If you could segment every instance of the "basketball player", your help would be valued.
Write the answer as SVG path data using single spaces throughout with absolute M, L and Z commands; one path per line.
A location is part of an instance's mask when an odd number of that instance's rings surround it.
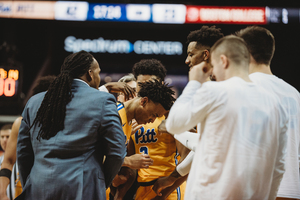
M 281 181 L 277 196 L 277 199 L 300 199 L 300 174 L 299 176 L 300 151 L 300 96 L 298 91 L 292 86 L 273 74 L 271 70 L 270 65 L 275 49 L 275 39 L 271 32 L 265 28 L 256 26 L 252 26 L 241 30 L 236 34 L 240 37 L 244 39 L 250 52 L 250 79 L 274 94 L 279 97 L 282 103 L 287 110 L 290 119 L 287 132 L 288 136 L 287 151 L 285 166 L 286 170 Z
M 203 61 L 208 63 L 210 55 L 210 50 L 212 46 L 216 41 L 224 36 L 220 28 L 216 28 L 216 26 L 202 26 L 199 30 L 191 31 L 187 38 L 187 42 L 188 46 L 187 51 L 187 57 L 185 63 L 191 68 L 196 65 Z M 195 134 L 193 129 L 190 131 L 186 131 L 183 133 L 175 135 L 174 136 L 176 140 L 189 149 L 192 150 L 185 159 L 184 161 L 179 164 L 173 172 L 167 177 L 162 177 L 154 184 L 153 189 L 156 193 L 161 196 L 160 191 L 166 187 L 174 184 L 177 180 L 179 178 L 188 174 L 189 173 L 194 154 L 195 148 L 200 136 L 199 134 Z M 165 123 L 162 123 L 159 128 L 159 132 L 166 132 Z M 206 81 L 211 81 L 212 76 L 210 76 Z
M 174 171 L 175 168 L 178 161 L 176 161 L 176 146 L 181 144 L 175 142 L 176 141 L 173 136 L 169 135 L 158 135 L 158 126 L 165 117 L 155 119 L 154 123 L 150 123 L 145 125 L 139 130 L 131 136 L 131 140 L 129 148 L 128 154 L 149 154 L 154 161 L 154 164 L 150 166 L 146 169 L 138 169 L 138 181 L 140 186 L 136 193 L 136 199 L 153 199 L 156 195 L 151 188 L 155 181 L 160 177 L 167 176 Z M 133 69 L 133 73 L 136 78 L 138 83 L 143 82 L 149 80 L 156 80 L 163 81 L 166 75 L 166 70 L 160 61 L 153 59 L 144 59 L 134 65 Z M 175 199 L 180 198 L 181 193 L 180 189 L 176 190 L 176 188 L 163 194 L 167 197 L 172 191 L 173 193 L 167 199 Z M 189 152 L 182 151 L 180 155 L 182 160 L 183 160 Z M 139 87 L 137 87 L 137 91 L 139 91 Z
M 153 123 L 157 117 L 162 117 L 171 106 L 174 100 L 173 96 L 172 96 L 174 92 L 165 84 L 157 80 L 152 81 L 147 81 L 139 84 L 139 90 L 136 98 L 118 104 L 118 111 L 122 121 L 123 130 L 125 135 L 126 146 L 127 146 L 131 133 L 131 122 L 134 118 L 138 124 L 142 124 Z M 123 165 L 124 167 L 128 167 L 132 169 L 148 168 L 149 166 L 153 164 L 153 161 L 148 154 L 133 154 L 125 157 Z M 131 175 L 126 168 L 122 168 L 120 174 L 125 175 L 126 179 L 123 180 L 127 182 Z M 123 183 L 118 180 L 118 175 L 113 182 L 113 186 L 116 187 Z M 125 193 L 120 194 L 116 194 L 114 199 L 120 199 Z M 125 188 L 130 187 L 130 183 L 126 182 Z
M 215 43 L 211 50 L 211 62 L 217 82 L 205 82 L 211 72 L 210 67 L 207 63 L 203 62 L 191 68 L 189 75 L 189 81 L 181 96 L 177 99 L 170 112 L 166 124 L 167 130 L 174 134 L 179 134 L 201 123 L 201 128 L 197 131 L 201 133 L 201 138 L 198 143 L 187 183 L 185 198 L 190 200 L 213 199 L 275 199 L 276 191 L 278 187 L 277 181 L 284 173 L 284 152 L 286 148 L 286 134 L 288 117 L 278 98 L 252 82 L 249 77 L 249 64 L 250 56 L 246 44 L 241 38 L 234 36 L 226 36 Z

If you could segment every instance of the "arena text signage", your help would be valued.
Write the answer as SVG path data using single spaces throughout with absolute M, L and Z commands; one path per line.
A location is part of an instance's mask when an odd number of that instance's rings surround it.
M 132 43 L 127 40 L 121 40 L 117 39 L 115 40 L 105 39 L 101 37 L 94 39 L 83 39 L 77 38 L 73 36 L 67 36 L 64 41 L 64 49 L 68 52 L 72 52 L 72 53 L 84 50 L 88 52 L 97 53 L 123 54 L 135 53 L 136 54 L 159 55 L 182 55 L 183 51 L 183 43 L 176 41 L 158 41 L 138 40 Z

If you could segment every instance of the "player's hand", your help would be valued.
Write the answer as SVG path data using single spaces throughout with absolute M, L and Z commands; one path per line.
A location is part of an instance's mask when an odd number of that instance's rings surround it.
M 130 162 L 129 167 L 133 169 L 147 168 L 151 165 L 153 165 L 153 161 L 148 154 L 135 154 L 131 156 L 130 157 Z
M 167 131 L 166 126 L 166 119 L 165 121 L 164 119 L 158 127 L 158 134 L 160 135 L 164 133 L 171 134 Z
M 123 175 L 119 175 L 117 174 L 113 180 L 112 182 L 112 186 L 114 187 L 118 187 L 118 186 L 123 184 L 129 179 L 127 177 Z
M 189 80 L 195 80 L 201 83 L 201 84 L 205 82 L 206 82 L 207 78 L 212 74 L 212 69 L 210 64 L 204 61 L 196 65 L 191 68 L 190 67 L 189 76 Z
M 153 186 L 152 189 L 158 196 L 162 196 L 162 195 L 161 191 L 166 188 L 172 186 L 176 180 L 174 180 L 170 177 L 169 176 L 167 177 L 162 177 L 158 179 L 157 180 Z
M 119 93 L 119 92 L 123 93 L 125 97 L 125 101 L 129 100 L 130 99 L 135 97 L 136 95 L 136 91 L 127 84 L 128 83 L 122 82 L 108 82 L 110 83 L 106 83 L 105 86 L 110 93 Z
M 134 118 L 132 121 L 132 128 L 131 135 L 134 134 L 136 134 L 134 133 L 142 127 L 142 125 L 138 125 L 138 124 Z

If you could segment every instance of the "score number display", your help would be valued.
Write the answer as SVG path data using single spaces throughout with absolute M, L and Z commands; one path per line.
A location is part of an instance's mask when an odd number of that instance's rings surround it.
M 16 95 L 17 93 L 18 84 L 19 76 L 19 70 L 17 69 L 12 69 L 6 70 L 2 68 L 0 68 L 0 97 L 12 97 Z

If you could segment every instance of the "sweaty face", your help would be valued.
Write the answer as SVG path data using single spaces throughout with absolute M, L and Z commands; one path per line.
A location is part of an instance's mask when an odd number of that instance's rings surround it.
M 6 129 L 8 130 L 2 130 L 0 131 L 1 139 L 0 137 L 1 146 L 4 151 L 6 150 L 7 141 L 10 135 L 11 131 L 11 129 Z
M 225 72 L 223 66 L 222 59 L 221 61 L 220 55 L 216 55 L 216 53 L 212 52 L 211 57 L 211 64 L 213 68 L 213 72 L 212 73 L 216 80 L 217 81 L 221 81 L 225 80 Z
M 144 83 L 142 82 L 148 81 L 152 79 L 156 79 L 157 81 L 158 77 L 154 75 L 138 75 L 137 78 L 136 92 L 138 93 L 139 91 L 139 86 L 138 84 L 139 82 Z
M 161 104 L 152 102 L 153 101 L 148 100 L 147 96 L 142 98 L 140 98 L 140 104 L 139 108 L 136 113 L 135 119 L 139 125 L 140 124 L 153 123 L 157 117 L 159 117 L 163 116 L 167 112 L 163 107 Z
M 91 72 L 90 70 L 90 75 L 92 79 L 90 83 L 90 86 L 94 88 L 98 89 L 98 88 L 100 85 L 100 80 L 101 82 L 100 75 L 100 71 L 101 71 L 98 63 L 96 59 L 93 59 L 93 61 L 90 68 Z
M 199 48 L 196 41 L 194 41 L 189 43 L 187 51 L 187 57 L 185 61 L 185 62 L 189 67 L 193 67 L 193 66 L 198 64 L 202 62 L 204 60 L 204 56 L 203 55 L 204 49 L 199 49 Z

